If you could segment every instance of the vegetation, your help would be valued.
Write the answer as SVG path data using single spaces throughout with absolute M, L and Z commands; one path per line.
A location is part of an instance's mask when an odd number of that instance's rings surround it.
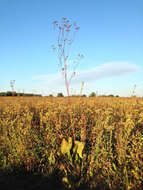
M 13 91 L 9 91 L 5 92 L 0 92 L 0 96 L 42 96 L 40 94 L 26 93 L 18 93 L 14 91 L 12 92 Z
M 66 98 L 62 98 L 24 97 L 15 97 L 11 98 L 4 97 L 0 99 L 0 170 L 11 172 L 18 171 L 26 171 L 32 173 L 40 174 L 46 176 L 54 176 L 54 181 L 60 181 L 68 188 L 74 189 L 82 187 L 101 189 L 123 189 L 128 190 L 143 189 L 142 181 L 143 177 L 143 98 L 123 98 L 101 97 L 89 98 L 83 97 L 81 98 L 71 97 L 71 114 L 68 108 Z M 73 139 L 73 127 L 75 134 Z
M 91 97 L 96 97 L 96 94 L 97 93 L 93 92 L 88 96 Z
M 76 59 L 72 60 L 71 59 L 71 46 L 75 38 L 77 31 L 81 28 L 79 27 L 78 27 L 76 22 L 71 23 L 67 18 L 63 17 L 60 21 L 57 21 L 57 20 L 52 23 L 56 39 L 56 44 L 54 45 L 52 45 L 53 50 L 56 50 L 57 52 L 58 57 L 59 61 L 59 66 L 63 76 L 67 94 L 68 99 L 68 103 L 69 109 L 70 111 L 70 84 L 72 79 L 75 75 L 76 74 L 75 70 L 77 66 L 77 65 L 83 57 L 83 55 L 82 54 L 78 54 Z
M 58 92 L 57 97 L 64 97 L 63 93 L 59 93 Z

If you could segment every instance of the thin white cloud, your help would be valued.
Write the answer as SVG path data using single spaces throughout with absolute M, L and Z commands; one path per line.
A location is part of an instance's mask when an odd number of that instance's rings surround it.
M 90 82 L 101 79 L 117 77 L 120 77 L 128 75 L 133 74 L 140 71 L 141 69 L 140 67 L 134 64 L 132 64 L 125 62 L 112 62 L 110 63 L 106 63 L 99 66 L 98 66 L 86 71 L 81 71 L 78 77 L 78 80 L 82 80 Z
M 99 66 L 97 66 L 91 69 L 82 71 L 78 71 L 76 75 L 73 79 L 72 84 L 78 84 L 82 82 L 80 81 L 93 82 L 97 80 L 108 78 L 118 77 L 122 77 L 128 75 L 130 75 L 139 72 L 141 69 L 138 65 L 129 63 L 127 62 L 109 62 L 111 63 L 106 63 Z M 60 85 L 64 85 L 63 77 L 62 76 L 60 72 L 56 74 L 44 75 L 42 75 L 36 76 L 31 79 L 35 80 L 39 80 L 44 81 L 44 83 L 51 86 Z

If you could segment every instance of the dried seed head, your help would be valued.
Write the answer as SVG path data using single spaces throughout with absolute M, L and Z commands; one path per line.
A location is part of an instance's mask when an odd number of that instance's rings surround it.
M 76 21 L 75 22 L 74 20 L 73 25 L 76 26 Z
M 65 21 L 68 19 L 64 17 L 61 19 Z
M 52 23 L 53 24 L 57 24 L 59 22 L 57 20 Z
M 81 27 L 76 27 L 75 30 L 79 30 L 80 28 Z

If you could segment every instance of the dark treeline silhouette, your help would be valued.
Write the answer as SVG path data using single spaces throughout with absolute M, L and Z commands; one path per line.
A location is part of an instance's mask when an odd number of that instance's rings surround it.
M 26 93 L 18 93 L 14 91 L 15 92 L 9 91 L 5 92 L 0 92 L 0 96 L 29 96 L 27 97 L 33 96 L 37 96 L 42 97 L 42 95 L 40 94 Z M 96 96 L 98 95 L 94 92 L 93 92 L 88 95 L 90 96 L 85 95 L 87 94 L 79 95 L 74 95 L 74 94 L 69 97 L 118 97 L 120 96 L 118 95 L 111 95 L 113 94 L 105 95 L 100 95 Z M 59 92 L 57 95 L 57 97 L 64 97 L 63 93 Z M 47 96 L 44 97 L 55 97 L 53 96 L 55 95 L 51 94 Z
M 119 95 L 115 95 L 111 94 L 107 95 L 102 94 L 104 95 L 98 95 L 94 92 L 93 92 L 89 94 L 89 97 L 98 97 L 96 96 L 101 97 L 119 97 Z
M 6 92 L 0 92 L 0 96 L 43 96 L 39 94 L 27 93 L 18 93 L 14 91 L 15 92 L 8 91 Z

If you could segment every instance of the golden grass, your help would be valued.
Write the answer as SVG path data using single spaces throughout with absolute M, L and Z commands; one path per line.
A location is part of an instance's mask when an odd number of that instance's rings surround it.
M 98 187 L 102 184 L 102 189 L 142 189 L 143 169 L 143 98 L 104 98 L 100 97 L 96 98 L 71 98 L 71 114 L 67 105 L 67 98 L 57 98 L 51 97 L 47 98 L 39 97 L 0 97 L 0 168 L 4 170 L 8 170 L 12 171 L 16 168 L 23 169 L 32 172 L 38 172 L 48 176 L 57 170 L 57 177 L 69 188 L 76 188 L 85 183 L 89 188 Z M 64 141 L 68 148 L 60 149 Z M 74 129 L 75 140 L 73 137 L 71 125 Z M 70 136 L 72 140 L 68 146 L 68 142 Z M 63 150 L 68 152 L 68 154 L 63 154 Z

